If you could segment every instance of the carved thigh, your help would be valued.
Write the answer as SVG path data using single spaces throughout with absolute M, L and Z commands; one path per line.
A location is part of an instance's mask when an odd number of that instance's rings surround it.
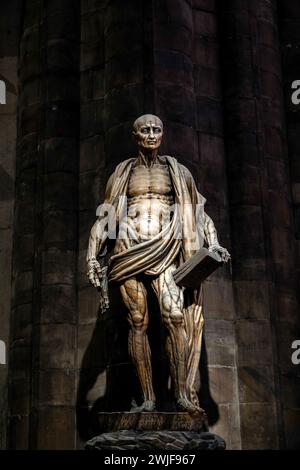
M 176 284 L 171 273 L 176 269 L 176 265 L 172 265 L 162 273 L 154 280 L 152 282 L 152 286 L 157 296 L 160 307 L 163 320 L 168 327 L 171 324 L 183 324 L 183 292 L 181 288 Z

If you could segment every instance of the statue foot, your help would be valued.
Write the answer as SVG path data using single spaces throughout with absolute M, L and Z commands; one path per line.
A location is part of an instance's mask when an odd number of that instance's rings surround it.
M 203 409 L 198 406 L 194 404 L 186 398 L 181 397 L 181 398 L 178 399 L 177 404 L 178 408 L 182 411 L 186 411 L 190 413 L 191 414 L 196 415 L 198 414 L 203 415 L 204 411 Z
M 141 406 L 133 406 L 131 409 L 132 412 L 150 412 L 155 410 L 155 401 L 149 400 L 147 400 L 143 402 Z

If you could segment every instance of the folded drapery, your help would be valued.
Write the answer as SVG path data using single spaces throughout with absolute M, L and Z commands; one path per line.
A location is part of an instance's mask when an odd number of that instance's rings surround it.
M 176 206 L 174 213 L 170 222 L 164 227 L 162 231 L 151 239 L 143 242 L 138 243 L 133 246 L 130 245 L 130 239 L 123 238 L 123 243 L 125 250 L 119 253 L 112 255 L 110 259 L 111 265 L 109 275 L 109 280 L 116 281 L 122 281 L 130 277 L 135 276 L 140 273 L 157 276 L 173 263 L 176 258 L 181 247 L 182 240 L 175 235 L 180 233 L 180 217 Z M 119 223 L 123 225 L 122 230 L 126 232 L 126 220 Z

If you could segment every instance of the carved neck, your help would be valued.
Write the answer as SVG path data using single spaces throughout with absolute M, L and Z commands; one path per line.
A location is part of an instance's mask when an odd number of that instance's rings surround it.
M 144 164 L 145 166 L 150 167 L 155 163 L 157 162 L 157 149 L 154 150 L 149 150 L 149 152 L 148 152 L 140 150 L 139 149 L 138 160 L 140 164 Z

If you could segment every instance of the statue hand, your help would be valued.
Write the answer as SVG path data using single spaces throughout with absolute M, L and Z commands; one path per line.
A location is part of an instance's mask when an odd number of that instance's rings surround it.
M 101 286 L 101 282 L 103 277 L 102 269 L 99 262 L 94 258 L 92 258 L 88 261 L 87 266 L 88 268 L 87 275 L 91 284 L 95 287 L 99 288 Z
M 214 253 L 218 254 L 221 258 L 223 262 L 227 262 L 230 260 L 231 256 L 227 249 L 218 245 L 212 245 L 207 249 L 213 253 Z

